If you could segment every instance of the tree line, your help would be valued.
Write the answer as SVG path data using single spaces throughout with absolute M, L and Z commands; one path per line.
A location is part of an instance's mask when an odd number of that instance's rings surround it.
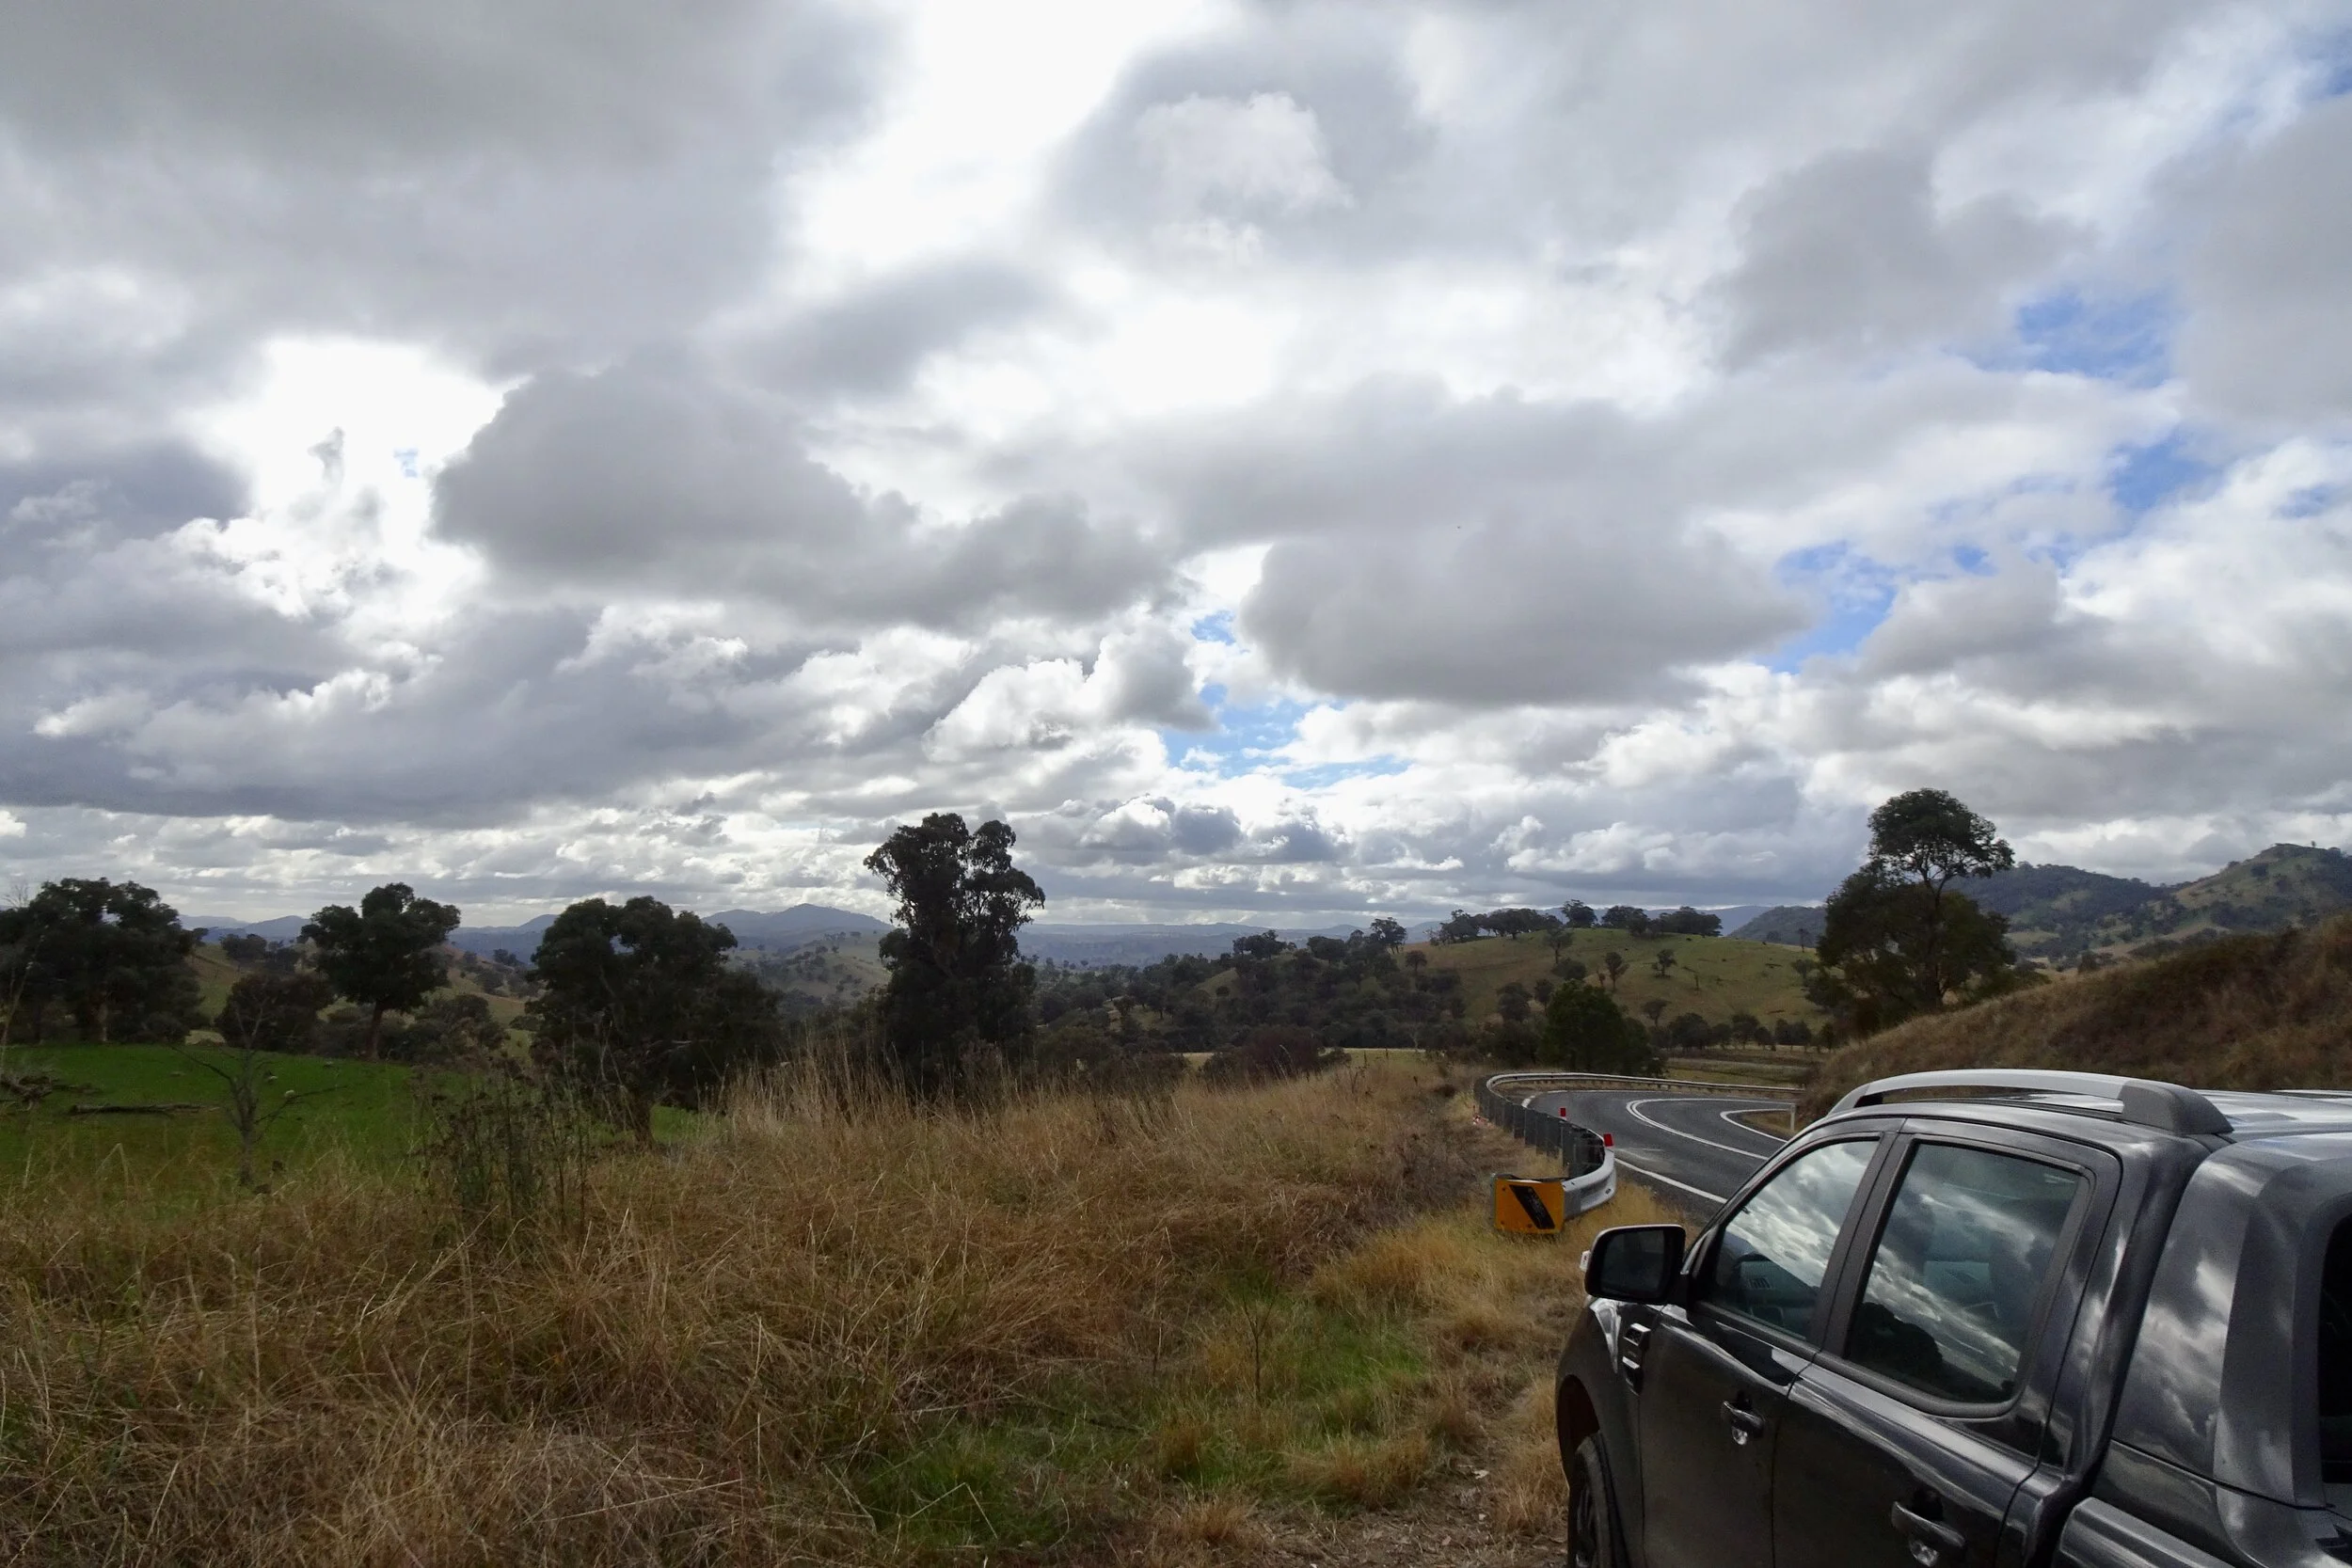
M 1442 943 L 1464 942 L 1490 936 L 1515 940 L 1522 936 L 1599 928 L 1620 931 L 1629 936 L 1669 936 L 1717 937 L 1723 932 L 1721 916 L 1687 906 L 1658 913 L 1632 905 L 1613 905 L 1597 911 L 1583 900 L 1570 898 L 1557 911 L 1516 907 L 1476 913 L 1457 909 L 1434 929 L 1431 941 Z
M 484 984 L 525 998 L 516 1043 L 479 994 L 447 992 L 456 910 L 393 882 L 315 912 L 290 949 L 246 938 L 223 950 L 246 968 L 209 1021 L 187 959 L 199 939 L 155 893 L 135 883 L 63 878 L 0 913 L 0 1049 L 68 1032 L 83 1039 L 179 1039 L 208 1022 L 237 1052 L 334 1050 L 440 1063 L 504 1057 L 591 1092 L 612 1121 L 645 1139 L 657 1104 L 703 1105 L 730 1079 L 789 1051 L 796 1033 L 779 994 L 734 961 L 731 931 L 648 896 L 576 901 L 553 920 L 530 958 L 463 958 Z M 1552 979 L 1502 987 L 1495 1022 L 1470 1020 L 1459 976 L 1407 950 L 1402 923 L 1383 916 L 1347 937 L 1288 942 L 1270 930 L 1238 939 L 1229 954 L 1102 970 L 1040 969 L 1022 958 L 1017 936 L 1045 895 L 1014 863 L 1012 829 L 937 813 L 898 829 L 866 861 L 895 900 L 895 924 L 880 943 L 889 980 L 878 994 L 820 1024 L 870 1042 L 871 1067 L 918 1099 L 957 1098 L 1027 1075 L 1135 1083 L 1172 1077 L 1184 1053 L 1206 1053 L 1210 1078 L 1231 1080 L 1316 1069 L 1359 1048 L 1405 1048 L 1618 1072 L 1655 1069 L 1664 1053 L 1735 1040 L 1794 1043 L 1744 1014 L 1722 1024 L 1652 1005 L 1646 1028 L 1615 1000 L 1626 959 L 1612 949 L 1596 971 L 1556 950 Z M 2005 942 L 2006 926 L 1949 885 L 2014 863 L 1992 824 L 1943 791 L 1914 790 L 1874 811 L 1867 860 L 1828 902 L 1822 936 L 1803 982 L 1845 1038 L 2034 981 Z M 1557 911 L 1454 911 L 1439 942 L 1544 935 L 1559 948 L 1581 929 L 1712 937 L 1720 918 L 1687 907 L 1666 914 L 1570 899 Z

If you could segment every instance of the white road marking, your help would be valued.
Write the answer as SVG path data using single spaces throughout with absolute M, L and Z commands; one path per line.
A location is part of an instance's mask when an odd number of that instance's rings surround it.
M 1642 1107 L 1645 1105 L 1671 1101 L 1661 1097 L 1627 1102 L 1625 1110 L 1637 1119 L 1661 1132 L 1753 1161 L 1762 1158 L 1752 1148 L 1744 1148 L 1712 1140 L 1665 1124 L 1645 1114 Z
M 1776 1146 L 1788 1141 L 1765 1132 L 1740 1118 L 1745 1116 L 1756 1114 L 1758 1110 L 1776 1109 L 1771 1106 L 1760 1106 L 1720 1112 L 1719 1117 L 1726 1125 L 1769 1140 Z
M 1719 1205 L 1724 1201 L 1724 1196 L 1632 1164 L 1619 1155 L 1616 1160 L 1617 1166 L 1645 1180 L 1663 1183 Z

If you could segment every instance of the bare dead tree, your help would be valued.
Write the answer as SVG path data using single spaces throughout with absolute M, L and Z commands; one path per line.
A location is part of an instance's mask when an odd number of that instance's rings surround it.
M 257 1187 L 254 1171 L 256 1154 L 271 1128 L 300 1102 L 333 1092 L 332 1086 L 306 1091 L 289 1090 L 274 1101 L 266 1096 L 270 1053 L 258 1048 L 263 1022 L 261 1003 L 240 1003 L 233 992 L 218 1022 L 232 1061 L 226 1066 L 211 1061 L 180 1043 L 170 1047 L 183 1058 L 219 1080 L 223 1088 L 222 1111 L 239 1141 L 238 1181 L 247 1191 Z

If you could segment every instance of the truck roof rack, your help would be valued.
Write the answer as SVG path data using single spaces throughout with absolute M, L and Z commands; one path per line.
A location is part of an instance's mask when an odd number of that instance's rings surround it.
M 1872 1081 L 1848 1092 L 1835 1106 L 1831 1114 L 1886 1103 L 1895 1097 L 1939 1091 L 1991 1092 L 2105 1101 L 2115 1105 L 2121 1120 L 2173 1132 L 2195 1135 L 2223 1135 L 2233 1132 L 2233 1123 L 2207 1097 L 2192 1089 L 2168 1083 L 2089 1072 L 2031 1069 L 1960 1069 L 1918 1072 Z

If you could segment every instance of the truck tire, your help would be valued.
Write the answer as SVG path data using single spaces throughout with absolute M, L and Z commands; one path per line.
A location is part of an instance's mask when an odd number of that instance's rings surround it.
M 1576 1449 L 1570 1478 L 1568 1514 L 1568 1568 L 1627 1568 L 1627 1556 L 1613 1480 L 1600 1436 L 1597 1433 L 1586 1436 Z

